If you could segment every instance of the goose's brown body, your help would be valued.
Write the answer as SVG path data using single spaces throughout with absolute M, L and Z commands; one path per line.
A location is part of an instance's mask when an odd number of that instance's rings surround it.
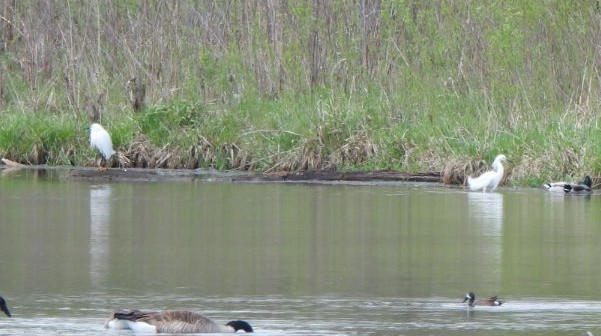
M 117 311 L 112 313 L 105 326 L 109 327 L 130 329 L 136 331 L 153 331 L 157 333 L 231 333 L 239 330 L 243 330 L 247 332 L 253 332 L 252 328 L 246 321 L 231 321 L 224 325 L 220 324 L 205 316 L 194 312 L 179 310 L 171 310 L 159 312 L 144 312 L 137 310 L 129 311 Z

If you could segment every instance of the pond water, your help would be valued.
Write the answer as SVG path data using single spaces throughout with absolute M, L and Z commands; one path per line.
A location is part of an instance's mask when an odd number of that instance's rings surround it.
M 111 309 L 136 309 L 147 310 L 186 309 L 201 312 L 223 323 L 237 318 L 250 322 L 259 335 L 511 335 L 601 335 L 601 197 L 595 194 L 589 197 L 552 195 L 541 189 L 499 189 L 497 193 L 486 194 L 432 184 L 389 183 L 385 184 L 313 184 L 192 182 L 108 183 L 100 184 L 60 178 L 61 171 L 45 173 L 27 170 L 0 177 L 0 295 L 6 298 L 13 317 L 0 316 L 0 335 L 131 335 L 132 331 L 108 331 L 102 326 Z M 461 301 L 468 290 L 480 297 L 497 295 L 506 302 L 500 307 L 467 308 Z

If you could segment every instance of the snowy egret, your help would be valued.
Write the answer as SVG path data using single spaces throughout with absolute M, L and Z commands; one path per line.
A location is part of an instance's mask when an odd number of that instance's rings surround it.
M 8 317 L 11 317 L 11 315 L 8 309 L 6 302 L 4 298 L 0 297 L 0 310 L 5 313 Z
M 467 301 L 468 301 L 468 306 L 473 307 L 477 305 L 482 306 L 499 306 L 503 304 L 504 302 L 497 299 L 497 296 L 493 296 L 488 298 L 475 301 L 475 293 L 471 292 L 467 294 L 466 295 L 463 302 L 463 303 Z
M 508 159 L 502 154 L 496 156 L 495 160 L 493 161 L 492 166 L 493 170 L 485 172 L 477 178 L 473 178 L 470 176 L 468 176 L 468 185 L 470 190 L 478 190 L 482 189 L 484 193 L 488 190 L 492 191 L 496 189 L 503 177 L 504 173 L 504 168 L 501 162 Z
M 569 194 L 588 194 L 592 192 L 591 188 L 592 184 L 592 180 L 591 180 L 590 176 L 586 176 L 581 182 L 577 183 L 555 182 L 545 183 L 544 186 L 548 191 L 553 192 L 559 192 Z
M 110 157 L 116 153 L 113 149 L 111 138 L 109 134 L 101 125 L 97 123 L 93 123 L 90 127 L 90 146 L 97 148 L 100 152 L 102 157 L 99 168 L 98 168 L 100 172 L 106 170 L 106 167 L 102 167 L 104 162 L 105 165 L 110 158 Z
M 213 320 L 203 315 L 188 311 L 183 311 L 143 312 L 136 310 L 130 311 L 115 311 L 111 313 L 105 324 L 105 328 L 114 329 L 130 329 L 136 332 L 171 333 L 233 333 L 239 330 L 247 332 L 253 332 L 252 327 L 247 322 L 239 320 L 231 321 L 224 325 L 219 324 Z

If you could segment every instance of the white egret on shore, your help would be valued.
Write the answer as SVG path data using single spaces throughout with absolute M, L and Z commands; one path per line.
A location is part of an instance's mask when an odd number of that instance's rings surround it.
M 98 149 L 102 157 L 99 168 L 98 166 L 99 171 L 104 171 L 107 167 L 103 167 L 103 163 L 106 164 L 109 159 L 116 153 L 113 149 L 112 142 L 111 138 L 109 134 L 101 125 L 97 123 L 93 123 L 90 127 L 90 146 Z
M 495 159 L 492 164 L 493 170 L 485 172 L 477 178 L 473 178 L 469 175 L 467 181 L 470 190 L 478 190 L 482 189 L 483 192 L 495 190 L 498 186 L 502 179 L 504 174 L 504 168 L 501 162 L 507 160 L 506 156 L 500 153 Z

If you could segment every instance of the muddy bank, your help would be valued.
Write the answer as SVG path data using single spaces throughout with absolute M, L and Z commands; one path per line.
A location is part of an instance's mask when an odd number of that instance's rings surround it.
M 441 182 L 440 172 L 416 173 L 407 173 L 392 171 L 360 171 L 346 172 L 327 170 L 300 172 L 255 173 L 232 171 L 223 172 L 210 169 L 181 170 L 129 168 L 125 169 L 113 168 L 100 173 L 96 168 L 82 167 L 72 167 L 64 166 L 58 167 L 36 166 L 14 166 L 0 165 L 2 175 L 24 174 L 42 176 L 55 177 L 62 180 L 97 182 L 120 182 L 137 181 L 142 182 L 165 181 L 190 181 L 245 182 L 333 182 L 337 181 L 346 182 L 425 182 L 436 183 Z
M 398 181 L 415 182 L 441 182 L 441 176 L 439 172 L 419 173 L 407 173 L 392 171 L 359 171 L 345 172 L 324 170 L 314 171 L 287 173 L 257 174 L 248 176 L 252 179 L 271 181 L 348 181 L 371 182 L 385 181 L 390 182 Z
M 162 181 L 191 180 L 237 182 L 284 182 L 288 181 L 295 182 L 321 182 L 345 181 L 350 182 L 358 181 L 363 182 L 403 181 L 420 182 L 440 182 L 440 174 L 435 172 L 429 173 L 410 174 L 391 171 L 340 172 L 336 171 L 315 171 L 288 173 L 273 173 L 223 172 L 205 169 L 187 170 L 141 169 L 110 169 L 104 172 L 99 172 L 95 169 L 71 169 L 67 178 L 71 180 L 104 181 Z

